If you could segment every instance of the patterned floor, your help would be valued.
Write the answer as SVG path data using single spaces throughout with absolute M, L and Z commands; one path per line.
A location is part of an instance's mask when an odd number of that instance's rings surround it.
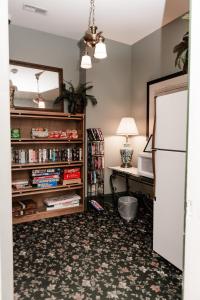
M 182 279 L 181 272 L 152 251 L 152 224 L 150 215 L 145 213 L 145 217 L 141 212 L 139 217 L 128 225 L 116 214 L 110 210 L 100 214 L 93 212 L 33 222 L 14 226 L 14 251 L 15 299 L 26 300 L 38 300 L 42 299 L 51 300 L 71 299 L 76 300 L 132 299 L 149 300 L 176 300 L 181 299 L 181 283 Z

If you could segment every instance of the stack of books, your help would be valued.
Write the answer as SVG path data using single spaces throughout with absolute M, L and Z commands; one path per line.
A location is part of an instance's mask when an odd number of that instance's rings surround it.
M 32 170 L 32 184 L 34 187 L 41 188 L 45 188 L 56 187 L 58 183 L 60 180 L 60 168 L 50 168 L 48 169 L 40 169 Z
M 29 182 L 29 180 L 27 179 L 23 179 L 19 180 L 13 180 L 12 182 L 12 186 L 13 188 L 18 190 L 21 189 L 29 188 L 30 187 Z
M 69 169 L 64 169 L 63 172 L 61 180 L 61 182 L 63 185 L 72 184 L 80 184 L 81 182 L 81 175 L 80 168 L 67 168 Z
M 47 198 L 44 200 L 44 204 L 46 208 L 47 211 L 52 210 L 59 209 L 70 208 L 75 207 L 80 205 L 80 201 L 81 197 L 77 194 L 73 193 L 68 193 L 68 194 L 60 196 Z

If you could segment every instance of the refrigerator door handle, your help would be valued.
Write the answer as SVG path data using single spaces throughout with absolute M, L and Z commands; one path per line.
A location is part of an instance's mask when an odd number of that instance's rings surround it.
M 153 195 L 153 199 L 156 199 L 155 191 L 156 179 L 156 174 L 155 157 L 156 151 L 157 149 L 155 147 L 155 141 L 156 125 L 156 101 L 157 97 L 154 97 L 154 121 L 153 125 L 152 140 L 152 160 L 153 174 L 154 178 Z

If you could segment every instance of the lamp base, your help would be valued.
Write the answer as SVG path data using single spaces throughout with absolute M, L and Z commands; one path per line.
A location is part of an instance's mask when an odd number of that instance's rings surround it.
M 132 166 L 132 164 L 130 163 L 122 163 L 121 166 L 123 168 L 131 168 Z
M 120 149 L 121 159 L 122 162 L 121 167 L 124 168 L 128 168 L 132 167 L 131 161 L 132 161 L 133 150 L 130 146 L 129 144 L 125 144 L 124 147 L 125 148 Z

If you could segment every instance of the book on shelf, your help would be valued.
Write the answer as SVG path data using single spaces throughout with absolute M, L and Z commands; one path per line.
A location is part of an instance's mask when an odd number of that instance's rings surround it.
M 99 128 L 88 128 L 87 130 L 88 136 L 88 140 L 91 141 L 102 141 L 104 140 L 102 130 Z
M 49 210 L 62 209 L 76 207 L 80 205 L 80 200 L 72 200 L 66 203 L 60 203 L 48 206 L 45 203 L 46 210 L 49 211 Z
M 81 184 L 82 183 L 81 178 L 78 178 L 74 179 L 68 179 L 66 180 L 62 179 L 61 181 L 62 185 L 77 184 Z
M 44 176 L 48 175 L 46 176 L 51 175 L 60 175 L 61 169 L 62 168 L 48 168 L 46 169 L 38 169 L 32 170 L 32 176 Z
M 60 196 L 54 197 L 49 197 L 45 199 L 44 198 L 44 203 L 46 207 L 55 207 L 57 205 L 63 205 L 74 204 L 79 203 L 81 198 L 78 194 L 74 193 L 68 193 L 68 194 Z

